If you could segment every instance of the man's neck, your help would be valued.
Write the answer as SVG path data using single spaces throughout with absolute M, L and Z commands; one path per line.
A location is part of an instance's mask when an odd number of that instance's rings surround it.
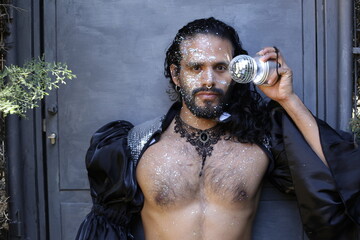
M 203 130 L 211 128 L 215 126 L 218 122 L 214 119 L 209 119 L 201 118 L 196 116 L 192 113 L 191 112 L 183 102 L 183 104 L 180 113 L 180 118 L 187 124 L 195 128 Z

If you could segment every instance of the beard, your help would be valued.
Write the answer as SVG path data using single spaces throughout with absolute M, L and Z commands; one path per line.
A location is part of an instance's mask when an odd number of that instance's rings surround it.
M 209 119 L 213 119 L 217 118 L 224 112 L 224 108 L 226 101 L 226 96 L 223 90 L 221 89 L 216 88 L 208 89 L 204 87 L 195 89 L 191 92 L 187 89 L 185 88 L 181 88 L 180 94 L 181 94 L 183 101 L 184 99 L 185 104 L 190 111 L 191 113 L 200 118 Z M 196 104 L 195 98 L 195 94 L 199 93 L 197 92 L 212 92 L 217 94 L 218 98 L 218 103 L 216 104 L 215 105 L 213 101 L 204 101 L 204 106 L 200 106 Z

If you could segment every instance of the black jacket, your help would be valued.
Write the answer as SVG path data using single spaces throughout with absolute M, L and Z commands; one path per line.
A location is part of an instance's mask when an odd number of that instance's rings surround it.
M 296 194 L 304 229 L 310 239 L 327 240 L 355 239 L 360 222 L 360 151 L 349 136 L 344 136 L 339 134 L 322 121 L 318 120 L 322 147 L 330 168 L 326 167 L 308 145 L 304 138 L 291 120 L 282 109 L 276 106 L 271 106 L 272 126 L 271 144 L 258 144 L 269 156 L 270 162 L 267 173 L 271 182 L 282 192 Z M 174 104 L 166 116 L 150 121 L 135 127 L 131 123 L 124 121 L 114 121 L 102 127 L 93 135 L 89 149 L 86 156 L 86 162 L 92 197 L 94 205 L 91 211 L 80 226 L 76 239 L 82 240 L 89 239 L 142 239 L 142 228 L 139 214 L 143 204 L 143 195 L 136 181 L 136 168 L 138 161 L 147 148 L 159 140 L 163 131 L 168 127 L 180 108 L 179 104 Z

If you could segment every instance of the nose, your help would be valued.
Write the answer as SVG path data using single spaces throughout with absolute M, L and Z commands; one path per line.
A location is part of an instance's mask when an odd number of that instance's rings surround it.
M 203 72 L 202 79 L 202 85 L 206 87 L 213 87 L 215 84 L 215 74 L 213 69 L 209 68 L 207 69 Z

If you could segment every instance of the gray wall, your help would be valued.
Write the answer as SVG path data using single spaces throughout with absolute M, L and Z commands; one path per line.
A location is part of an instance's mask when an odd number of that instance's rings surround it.
M 166 112 L 171 103 L 166 93 L 167 81 L 163 76 L 163 63 L 166 49 L 180 27 L 197 18 L 214 16 L 235 27 L 238 31 L 245 48 L 252 55 L 263 47 L 276 45 L 286 57 L 289 66 L 293 68 L 295 90 L 313 113 L 326 120 L 334 127 L 347 127 L 341 122 L 346 122 L 350 115 L 350 108 L 345 104 L 350 101 L 351 88 L 338 88 L 352 80 L 343 72 L 339 78 L 339 58 L 345 62 L 345 66 L 351 66 L 351 60 L 346 58 L 347 46 L 339 32 L 349 30 L 342 28 L 343 13 L 351 12 L 343 3 L 352 1 L 330 0 L 326 1 L 300 0 L 268 0 L 190 1 L 160 0 L 156 1 L 134 0 L 111 1 L 97 0 L 33 0 L 28 2 L 18 1 L 26 12 L 17 12 L 16 43 L 11 61 L 20 63 L 25 59 L 38 55 L 44 50 L 47 61 L 65 61 L 78 77 L 47 97 L 43 107 L 29 114 L 28 120 L 9 119 L 8 134 L 14 143 L 11 153 L 21 150 L 18 154 L 10 155 L 21 165 L 30 166 L 14 173 L 20 183 L 18 188 L 16 208 L 21 210 L 24 227 L 22 235 L 30 239 L 73 239 L 79 224 L 91 207 L 84 161 L 85 154 L 91 134 L 103 124 L 116 119 L 125 119 L 137 124 Z M 266 183 L 254 232 L 254 239 L 304 239 L 295 202 L 293 198 L 278 193 Z M 58 136 L 56 145 L 51 145 L 45 137 L 54 132 Z M 48 113 L 47 108 L 58 105 L 58 113 L 54 115 Z M 41 118 L 45 118 L 46 130 L 42 136 Z M 19 135 L 10 135 L 18 130 Z M 33 210 L 25 213 L 25 208 Z M 26 178 L 18 177 L 25 173 Z

